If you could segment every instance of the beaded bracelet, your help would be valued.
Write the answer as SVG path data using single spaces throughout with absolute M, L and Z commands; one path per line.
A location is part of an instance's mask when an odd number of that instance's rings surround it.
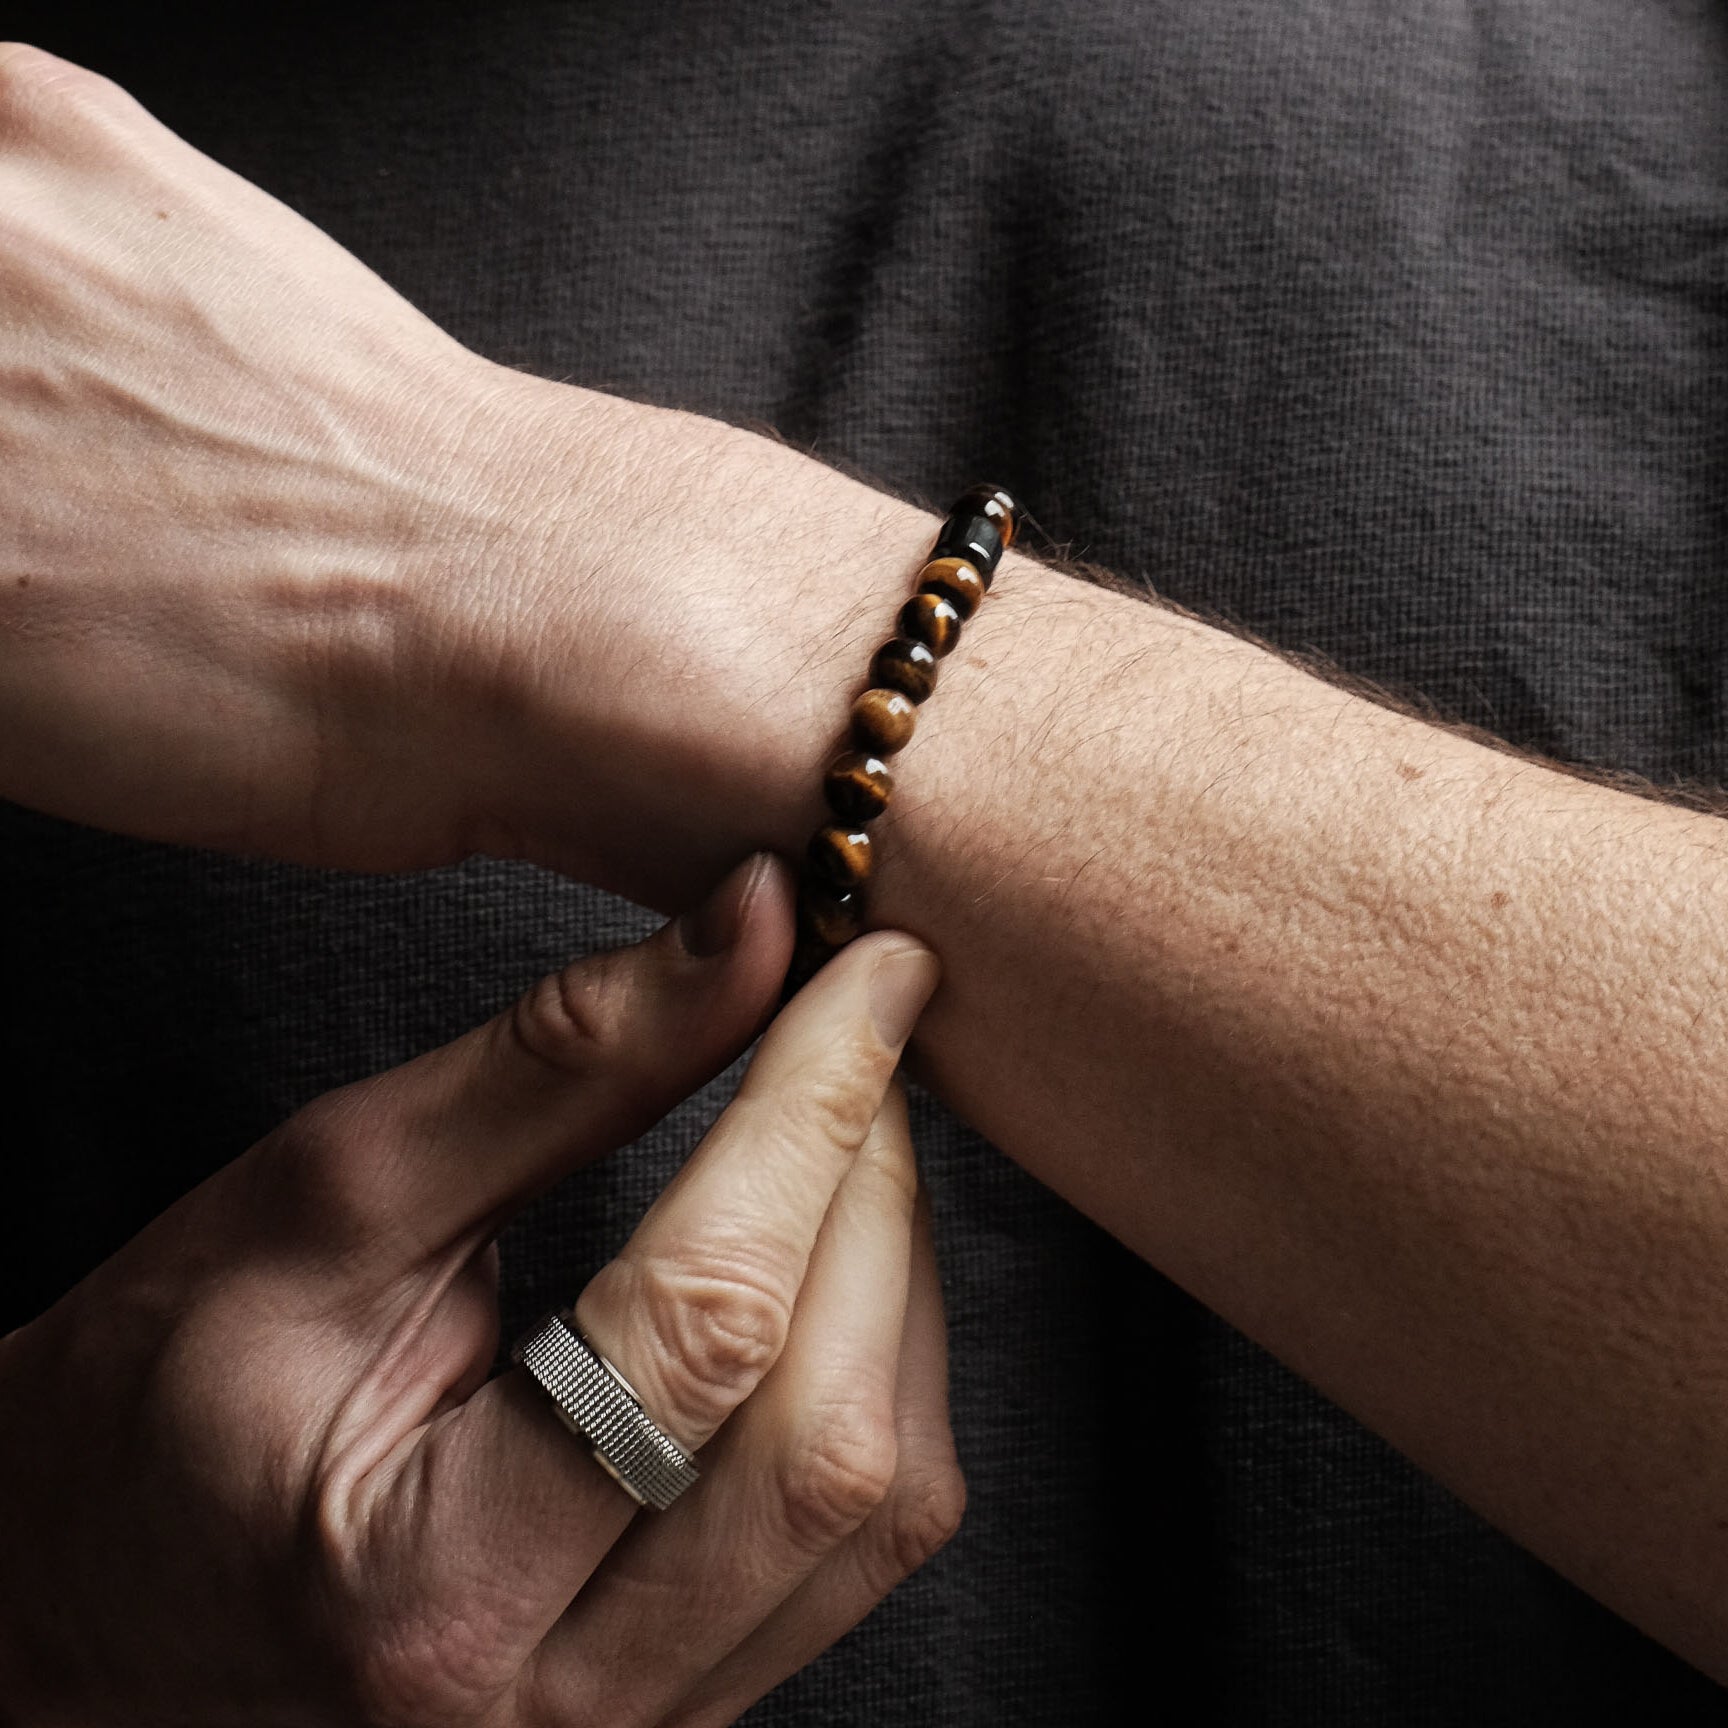
M 972 617 L 991 585 L 1002 552 L 1013 543 L 1021 507 L 1002 487 L 977 485 L 968 490 L 952 508 L 919 575 L 917 589 L 898 614 L 898 634 L 875 651 L 868 684 L 850 710 L 850 748 L 837 755 L 826 769 L 822 789 L 835 820 L 820 827 L 808 843 L 798 898 L 798 939 L 782 1000 L 791 995 L 840 948 L 861 932 L 865 915 L 865 890 L 872 871 L 872 841 L 867 826 L 888 807 L 894 780 L 886 759 L 904 747 L 914 732 L 917 708 L 934 690 L 939 662 L 957 646 L 963 624 Z

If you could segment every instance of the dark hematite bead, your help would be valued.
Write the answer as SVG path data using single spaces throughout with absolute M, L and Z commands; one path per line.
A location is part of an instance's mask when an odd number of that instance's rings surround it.
M 971 514 L 986 516 L 997 529 L 1004 549 L 1012 545 L 1016 536 L 1020 507 L 1013 497 L 1005 488 L 982 484 L 970 488 L 954 505 L 949 513 L 950 519 Z
M 853 739 L 860 750 L 879 756 L 891 755 L 905 746 L 912 736 L 916 725 L 916 706 L 900 691 L 872 687 L 864 691 L 853 703 L 850 716 Z
M 861 933 L 864 913 L 864 896 L 859 892 L 834 889 L 819 881 L 806 877 L 800 888 L 798 907 L 800 937 L 811 938 L 832 948 L 839 948 Z
M 823 784 L 828 805 L 842 821 L 857 824 L 871 821 L 885 810 L 892 794 L 893 776 L 886 762 L 877 756 L 858 752 L 847 752 L 836 757 L 826 771 Z
M 938 659 L 946 656 L 958 642 L 963 620 L 959 610 L 939 593 L 927 592 L 914 595 L 901 609 L 896 623 L 901 635 L 923 643 Z
M 870 677 L 872 685 L 899 690 L 915 703 L 922 703 L 934 691 L 937 672 L 936 656 L 920 641 L 897 638 L 885 644 L 877 652 L 871 664 Z
M 966 560 L 956 557 L 942 557 L 928 561 L 919 574 L 919 591 L 935 593 L 948 600 L 964 621 L 971 617 L 984 597 L 986 586 L 976 569 Z
M 808 866 L 817 878 L 839 892 L 861 889 L 869 879 L 872 863 L 870 834 L 865 829 L 830 825 L 816 830 L 807 847 Z
M 990 584 L 1003 548 L 1003 540 L 999 531 L 987 516 L 974 513 L 952 515 L 945 524 L 930 555 L 931 559 L 963 558 L 980 572 L 986 590 Z

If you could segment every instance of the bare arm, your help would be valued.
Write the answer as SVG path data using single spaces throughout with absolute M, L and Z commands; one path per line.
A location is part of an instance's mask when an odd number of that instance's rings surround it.
M 931 720 L 928 803 L 908 812 L 883 881 L 882 916 L 939 937 L 951 978 L 922 1042 L 929 1077 L 948 1100 L 1006 1150 L 1558 1567 L 1719 1678 L 1728 1677 L 1728 1477 L 1721 1438 L 1728 1421 L 1728 1197 L 1722 1138 L 1728 836 L 1717 823 L 1533 768 L 1340 693 L 1241 643 L 1149 608 L 1026 571 L 943 694 L 953 705 Z
M 917 1070 L 953 1108 L 1032 1172 L 1297 1369 L 1544 1558 L 1718 1678 L 1728 1678 L 1728 1172 L 1723 1153 L 1728 833 L 1717 819 L 1578 780 L 1380 707 L 1181 615 L 1079 582 L 1011 553 L 901 757 L 895 799 L 880 825 L 873 919 L 920 934 L 942 954 L 945 981 L 917 1036 Z M 682 420 L 686 457 L 643 481 L 675 518 L 656 533 L 700 546 L 707 590 L 746 596 L 778 584 L 786 597 L 778 650 L 761 633 L 690 710 L 691 737 L 749 767 L 735 797 L 791 853 L 821 816 L 814 790 L 872 646 L 887 634 L 934 522 L 765 440 Z M 815 565 L 824 583 L 784 580 Z

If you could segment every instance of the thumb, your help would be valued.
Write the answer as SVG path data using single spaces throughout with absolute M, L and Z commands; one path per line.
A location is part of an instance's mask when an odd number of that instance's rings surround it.
M 764 852 L 742 862 L 700 907 L 633 946 L 593 954 L 540 981 L 499 1017 L 454 1042 L 382 1075 L 319 1099 L 281 1131 L 302 1155 L 329 1166 L 316 1174 L 336 1228 L 348 1227 L 366 1244 L 368 1262 L 384 1277 L 467 1239 L 482 1240 L 509 1214 L 569 1171 L 635 1138 L 736 1058 L 771 1016 L 793 943 L 793 885 L 786 864 Z

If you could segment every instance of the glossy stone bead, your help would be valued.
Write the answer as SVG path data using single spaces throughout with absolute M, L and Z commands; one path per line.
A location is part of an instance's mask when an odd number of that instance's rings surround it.
M 937 671 L 936 656 L 923 642 L 897 637 L 877 650 L 870 669 L 870 677 L 872 685 L 898 690 L 915 703 L 922 703 L 934 691 Z
M 859 750 L 878 756 L 887 756 L 903 748 L 913 735 L 916 723 L 916 706 L 900 691 L 873 687 L 865 690 L 855 701 L 850 712 L 852 736 Z
M 923 643 L 938 658 L 945 657 L 958 642 L 963 620 L 959 611 L 938 592 L 917 593 L 905 603 L 898 616 L 897 627 L 902 636 Z
M 966 515 L 981 515 L 987 517 L 998 530 L 1004 550 L 1012 545 L 1016 534 L 1020 508 L 1014 498 L 1005 488 L 983 484 L 971 488 L 955 503 L 950 512 L 950 518 Z
M 798 903 L 799 932 L 801 939 L 813 939 L 832 948 L 839 948 L 862 932 L 865 899 L 861 892 L 838 890 L 807 876 L 800 888 Z
M 878 756 L 860 752 L 846 752 L 836 757 L 825 772 L 823 788 L 829 807 L 842 821 L 853 824 L 867 823 L 881 814 L 889 802 L 893 787 L 893 775 L 887 763 Z
M 989 587 L 1004 544 L 1000 532 L 987 516 L 974 513 L 961 513 L 949 517 L 930 555 L 932 559 L 963 558 L 980 572 L 985 589 Z
M 956 557 L 932 558 L 919 574 L 919 591 L 935 593 L 949 601 L 963 621 L 971 617 L 984 597 L 986 586 L 976 569 L 967 561 Z
M 839 891 L 849 891 L 862 888 L 869 879 L 872 863 L 871 835 L 864 828 L 830 825 L 817 830 L 806 847 L 809 869 L 815 877 Z

